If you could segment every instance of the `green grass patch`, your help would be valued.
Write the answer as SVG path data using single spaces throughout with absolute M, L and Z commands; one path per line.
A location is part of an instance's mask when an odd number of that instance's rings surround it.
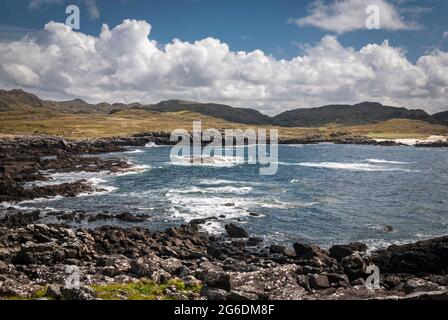
M 173 279 L 163 284 L 158 284 L 152 281 L 144 280 L 134 283 L 116 283 L 104 285 L 100 285 L 92 286 L 92 288 L 96 293 L 97 297 L 106 300 L 175 300 L 176 298 L 167 294 L 169 290 L 176 293 L 182 294 L 187 296 L 192 293 L 199 293 L 201 289 L 201 286 L 189 286 L 179 279 Z

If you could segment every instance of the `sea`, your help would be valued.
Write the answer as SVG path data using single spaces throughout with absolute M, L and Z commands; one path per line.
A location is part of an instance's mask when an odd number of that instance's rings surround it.
M 50 212 L 78 210 L 87 214 L 128 212 L 147 217 L 142 223 L 131 223 L 118 220 L 74 223 L 74 227 L 94 228 L 106 223 L 124 227 L 146 227 L 152 230 L 158 230 L 187 223 L 194 219 L 207 218 L 207 222 L 201 226 L 203 231 L 213 235 L 225 234 L 224 224 L 234 223 L 246 229 L 250 235 L 263 238 L 265 242 L 290 245 L 294 242 L 312 243 L 325 247 L 340 243 L 359 241 L 366 243 L 372 249 L 382 248 L 392 244 L 401 244 L 448 234 L 448 148 L 387 147 L 352 145 L 336 145 L 327 143 L 312 145 L 280 145 L 277 158 L 278 172 L 273 176 L 260 175 L 260 165 L 237 161 L 224 157 L 198 164 L 171 162 L 170 157 L 170 147 L 157 146 L 151 143 L 144 147 L 132 148 L 125 152 L 105 154 L 100 157 L 122 157 L 134 165 L 134 171 L 117 174 L 77 172 L 73 173 L 44 172 L 51 180 L 36 184 L 57 184 L 85 179 L 103 190 L 70 198 L 37 199 L 16 204 L 2 203 L 3 208 L 12 205 L 22 209 L 39 209 Z M 52 214 L 47 216 L 47 222 L 57 222 Z

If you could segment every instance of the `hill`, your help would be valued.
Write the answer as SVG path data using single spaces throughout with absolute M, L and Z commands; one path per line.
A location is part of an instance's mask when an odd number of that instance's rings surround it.
M 204 115 L 209 116 L 227 121 L 238 123 L 258 125 L 266 125 L 271 123 L 271 117 L 264 115 L 258 111 L 251 109 L 241 108 L 237 108 L 226 105 L 216 104 L 209 104 L 176 100 L 167 100 L 154 105 L 143 108 L 145 109 L 160 112 L 175 112 L 186 111 L 194 113 L 198 113 Z
M 363 103 L 352 105 L 330 105 L 317 108 L 305 109 L 298 109 L 284 112 L 278 115 L 273 118 L 273 123 L 277 125 L 292 127 L 318 127 L 328 124 L 351 125 L 360 125 L 377 123 L 393 119 L 403 119 L 420 120 L 432 123 L 442 124 L 443 121 L 432 116 L 422 110 L 409 110 L 405 108 L 400 108 L 388 106 L 373 102 L 363 102 Z
M 79 99 L 59 102 L 42 100 L 35 95 L 26 92 L 22 90 L 14 90 L 8 91 L 0 90 L 0 112 L 29 112 L 33 113 L 92 114 L 112 115 L 125 110 L 137 110 L 147 112 L 169 113 L 184 112 L 206 116 L 229 122 L 250 125 L 272 125 L 284 127 L 318 127 L 330 125 L 337 125 L 346 126 L 374 124 L 394 119 L 420 120 L 433 124 L 448 125 L 448 111 L 439 113 L 432 116 L 422 110 L 410 110 L 403 108 L 388 106 L 373 102 L 365 102 L 353 105 L 332 105 L 316 108 L 303 108 L 284 112 L 274 117 L 267 116 L 254 109 L 242 108 L 237 108 L 223 104 L 203 103 L 179 100 L 169 100 L 151 105 L 144 105 L 137 103 L 126 104 L 122 103 L 111 104 L 107 103 L 91 104 Z
M 448 111 L 444 111 L 444 112 L 437 113 L 432 116 L 442 121 L 444 121 L 448 122 Z

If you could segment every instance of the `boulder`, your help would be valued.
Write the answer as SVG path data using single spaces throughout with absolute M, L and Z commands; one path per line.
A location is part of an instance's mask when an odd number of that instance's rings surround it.
M 294 243 L 293 247 L 296 253 L 297 257 L 302 258 L 310 258 L 324 254 L 324 253 L 320 247 L 313 245 L 304 244 L 298 243 Z
M 372 258 L 373 263 L 379 267 L 382 273 L 407 273 L 417 275 L 420 273 L 439 274 L 448 271 L 448 236 L 434 239 L 422 241 L 416 243 L 403 245 L 399 246 L 395 245 L 390 246 L 385 250 L 380 250 L 373 253 Z
M 66 300 L 77 300 L 75 301 L 82 300 L 95 300 L 95 293 L 91 289 L 87 287 L 82 286 L 78 288 L 61 288 L 60 292 L 63 299 Z
M 403 291 L 407 294 L 415 293 L 417 292 L 421 292 L 440 291 L 445 289 L 447 288 L 441 287 L 437 284 L 428 281 L 420 278 L 413 278 L 406 281 L 403 287 Z
M 311 288 L 314 289 L 325 289 L 330 287 L 330 283 L 328 278 L 326 275 L 322 275 L 314 274 L 313 275 L 309 275 L 309 283 Z
M 353 280 L 365 276 L 366 264 L 362 257 L 357 253 L 355 253 L 351 255 L 343 258 L 341 262 L 341 264 L 343 268 L 345 273 L 349 278 L 351 280 Z
M 242 228 L 233 224 L 229 224 L 224 226 L 227 233 L 230 238 L 248 238 L 249 236 L 247 232 Z

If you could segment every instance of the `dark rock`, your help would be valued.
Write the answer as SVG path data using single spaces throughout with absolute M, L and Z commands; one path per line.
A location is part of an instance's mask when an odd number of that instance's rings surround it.
M 142 222 L 146 219 L 144 219 L 140 217 L 135 216 L 127 212 L 125 213 L 119 214 L 115 216 L 115 218 L 122 221 L 131 222 Z
M 216 288 L 211 288 L 207 286 L 204 286 L 201 290 L 201 296 L 207 297 L 208 300 L 215 301 L 220 301 L 227 300 L 228 294 L 229 293 L 225 290 Z
M 250 237 L 246 243 L 249 246 L 256 246 L 263 242 L 264 240 L 262 238 L 258 237 Z
M 46 296 L 47 296 L 54 299 L 58 300 L 62 298 L 61 289 L 61 287 L 57 285 L 48 285 L 47 288 Z
M 330 287 L 330 283 L 328 277 L 324 275 L 319 275 L 315 274 L 313 275 L 309 275 L 309 283 L 311 288 L 314 289 L 323 289 L 328 288 Z
M 443 289 L 445 289 L 436 284 L 423 279 L 417 278 L 413 278 L 406 281 L 403 287 L 403 291 L 407 294 L 415 293 L 416 292 L 423 292 L 438 291 Z
M 399 246 L 394 245 L 390 246 L 385 250 L 380 250 L 373 253 L 372 258 L 373 263 L 379 267 L 382 273 L 408 273 L 416 275 L 420 273 L 440 274 L 447 271 L 448 261 L 448 236 L 434 239 L 422 241 L 416 243 Z
M 232 290 L 228 295 L 227 298 L 227 300 L 239 301 L 243 301 L 258 300 L 258 296 L 256 294 L 248 292 Z
M 341 264 L 344 270 L 346 275 L 348 276 L 350 280 L 353 280 L 357 278 L 365 276 L 366 264 L 365 262 L 359 254 L 355 253 L 350 256 L 344 257 L 341 262 Z
M 95 293 L 90 288 L 86 287 L 80 287 L 78 288 L 61 288 L 60 291 L 61 295 L 64 300 L 95 300 Z
M 227 233 L 230 238 L 245 238 L 249 237 L 248 233 L 242 228 L 237 226 L 233 224 L 229 224 L 224 226 Z
M 321 255 L 323 254 L 323 251 L 317 246 L 298 243 L 294 243 L 293 247 L 296 253 L 297 257 L 302 258 L 309 258 Z
M 350 256 L 353 254 L 353 249 L 346 245 L 333 245 L 329 250 L 331 258 L 332 257 L 340 261 L 345 257 Z

